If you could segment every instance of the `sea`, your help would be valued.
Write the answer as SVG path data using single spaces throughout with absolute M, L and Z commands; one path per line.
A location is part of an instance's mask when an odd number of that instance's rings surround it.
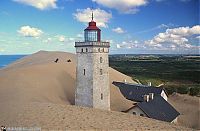
M 0 68 L 2 68 L 8 65 L 9 64 L 10 64 L 19 59 L 27 55 L 0 55 Z

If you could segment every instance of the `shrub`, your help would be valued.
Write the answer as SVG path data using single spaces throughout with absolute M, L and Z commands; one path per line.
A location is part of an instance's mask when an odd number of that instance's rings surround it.
M 189 94 L 193 96 L 196 96 L 200 94 L 200 88 L 198 87 L 191 87 L 190 90 Z
M 171 95 L 172 93 L 176 92 L 177 89 L 173 87 L 169 87 L 164 89 L 166 90 L 166 91 L 168 95 Z
M 189 90 L 189 89 L 190 88 L 186 87 L 182 86 L 184 87 L 179 87 L 177 88 L 177 92 L 181 94 L 188 94 Z

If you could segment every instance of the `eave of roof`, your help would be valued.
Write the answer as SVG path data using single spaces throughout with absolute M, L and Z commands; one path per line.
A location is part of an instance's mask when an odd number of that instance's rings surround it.
M 161 96 L 157 96 L 155 97 L 153 98 L 155 99 L 148 101 L 150 102 L 142 102 L 137 104 L 136 106 L 137 106 L 146 114 L 147 114 L 148 117 L 159 120 L 170 122 L 174 120 L 179 114 L 180 116 L 180 113 L 172 106 L 162 97 Z
M 150 86 L 152 87 L 149 86 L 136 84 L 125 83 L 121 82 L 117 82 L 113 81 L 113 83 L 111 84 L 113 84 L 118 87 L 119 87 L 120 91 L 126 99 L 134 101 L 140 102 L 144 101 L 143 97 L 145 96 L 143 95 L 146 95 L 150 93 L 154 93 L 154 95 L 158 95 L 158 94 L 160 95 L 163 90 L 163 88 L 154 87 Z

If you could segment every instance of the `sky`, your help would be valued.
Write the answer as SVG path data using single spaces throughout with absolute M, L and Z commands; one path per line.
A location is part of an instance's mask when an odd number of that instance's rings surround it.
M 54 51 L 62 51 L 75 53 L 75 49 L 74 45 L 75 41 L 84 41 L 83 32 L 91 18 L 91 12 L 94 11 L 94 19 L 97 23 L 98 27 L 102 30 L 102 41 L 109 41 L 111 45 L 110 50 L 110 54 L 200 54 L 200 9 L 200 0 L 0 0 L 0 55 L 9 54 L 31 54 L 41 50 Z

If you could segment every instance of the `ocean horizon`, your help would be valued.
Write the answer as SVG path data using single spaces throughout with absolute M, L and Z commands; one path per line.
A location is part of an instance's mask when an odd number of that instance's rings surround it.
M 18 54 L 16 55 L 0 55 L 0 68 L 3 68 L 19 59 L 20 59 L 25 56 L 29 55 L 31 54 L 24 54 L 18 55 Z M 163 56 L 200 56 L 200 54 L 109 54 L 109 56 L 118 55 L 124 55 L 129 56 L 133 55 L 131 56 L 147 55 Z
M 23 57 L 28 55 L 0 55 L 0 68 L 6 67 L 8 65 Z

